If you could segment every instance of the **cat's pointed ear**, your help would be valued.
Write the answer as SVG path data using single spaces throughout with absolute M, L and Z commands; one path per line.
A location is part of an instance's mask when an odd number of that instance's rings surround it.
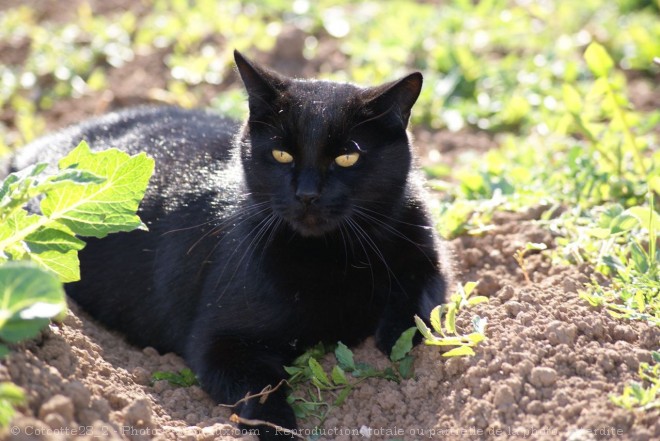
M 288 82 L 286 78 L 276 73 L 259 66 L 254 62 L 248 59 L 238 51 L 234 49 L 234 57 L 238 71 L 244 84 L 249 97 L 250 110 L 260 102 L 262 106 L 270 103 L 285 89 Z
M 374 108 L 375 112 L 385 112 L 394 111 L 399 116 L 404 128 L 407 126 L 412 107 L 416 101 L 420 94 L 423 82 L 423 77 L 421 73 L 415 72 L 400 79 L 369 90 L 367 100 L 367 105 Z

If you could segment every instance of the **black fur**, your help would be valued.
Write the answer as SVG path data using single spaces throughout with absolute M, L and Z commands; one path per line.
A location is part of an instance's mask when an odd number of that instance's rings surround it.
M 81 124 L 30 144 L 14 158 L 13 170 L 40 161 L 55 162 L 84 138 L 94 150 L 115 147 L 134 154 L 144 150 L 156 160 L 156 171 L 139 212 L 149 229 L 90 241 L 81 254 L 82 281 L 67 286 L 67 294 L 105 325 L 123 332 L 132 343 L 181 354 L 198 376 L 204 389 L 218 402 L 233 403 L 287 377 L 282 367 L 308 347 L 320 341 L 354 344 L 375 333 L 377 346 L 387 354 L 402 331 L 413 325 L 414 313 L 427 318 L 431 308 L 442 302 L 448 280 L 441 247 L 422 200 L 412 167 L 411 147 L 406 131 L 410 111 L 422 87 L 420 73 L 373 89 L 325 81 L 291 80 L 257 66 L 236 53 L 236 63 L 249 95 L 250 118 L 244 125 L 207 112 L 169 108 L 142 108 L 113 114 Z M 243 418 L 267 420 L 288 428 L 296 428 L 295 416 L 285 401 L 285 392 L 282 388 L 261 404 L 254 399 L 236 409 Z M 357 164 L 344 168 L 334 163 L 334 157 L 353 152 L 361 153 Z M 289 165 L 276 162 L 271 150 L 285 150 L 295 158 Z M 279 438 L 272 430 L 261 426 L 261 439 Z

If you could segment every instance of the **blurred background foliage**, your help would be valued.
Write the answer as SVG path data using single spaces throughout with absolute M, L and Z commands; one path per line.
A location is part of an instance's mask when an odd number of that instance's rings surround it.
M 209 105 L 238 116 L 245 113 L 244 99 L 233 74 L 231 51 L 236 48 L 254 56 L 258 52 L 271 55 L 260 58 L 288 73 L 372 84 L 392 79 L 414 69 L 423 71 L 427 82 L 414 114 L 414 123 L 430 128 L 457 130 L 467 127 L 493 132 L 544 133 L 562 128 L 562 84 L 569 83 L 584 91 L 591 76 L 581 54 L 591 41 L 602 43 L 624 73 L 620 76 L 657 78 L 660 69 L 650 61 L 660 53 L 660 21 L 658 1 L 628 0 L 535 1 L 529 0 L 386 1 L 382 2 L 316 1 L 155 0 L 139 2 L 122 9 L 123 2 L 103 13 L 95 12 L 95 2 L 71 1 L 69 12 L 48 15 L 30 2 L 6 8 L 0 12 L 0 62 L 0 108 L 3 113 L 0 144 L 9 148 L 30 140 L 45 128 L 36 113 L 50 109 L 58 99 L 92 94 L 112 87 L 108 73 L 151 54 L 158 54 L 164 67 L 162 75 L 166 82 L 160 90 L 145 91 L 144 97 L 186 106 Z M 215 91 L 236 90 L 211 99 L 200 85 L 216 86 Z

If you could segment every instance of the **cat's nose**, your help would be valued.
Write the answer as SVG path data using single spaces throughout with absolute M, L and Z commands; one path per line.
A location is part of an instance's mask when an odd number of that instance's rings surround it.
M 317 202 L 320 197 L 320 178 L 317 172 L 309 167 L 301 171 L 298 177 L 297 187 L 295 195 L 298 200 L 304 205 L 309 206 Z
M 307 206 L 312 205 L 317 202 L 320 196 L 318 191 L 305 191 L 299 188 L 296 193 L 296 197 L 302 204 Z

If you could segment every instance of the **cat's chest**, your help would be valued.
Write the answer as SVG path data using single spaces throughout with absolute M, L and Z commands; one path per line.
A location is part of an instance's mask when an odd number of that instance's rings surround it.
M 333 316 L 347 316 L 351 313 L 362 315 L 381 309 L 384 300 L 396 284 L 395 276 L 391 273 L 392 269 L 382 263 L 367 256 L 333 252 L 320 248 L 301 253 L 281 250 L 273 250 L 271 262 L 265 269 L 277 290 L 277 297 L 290 304 L 293 310 L 318 317 Z

